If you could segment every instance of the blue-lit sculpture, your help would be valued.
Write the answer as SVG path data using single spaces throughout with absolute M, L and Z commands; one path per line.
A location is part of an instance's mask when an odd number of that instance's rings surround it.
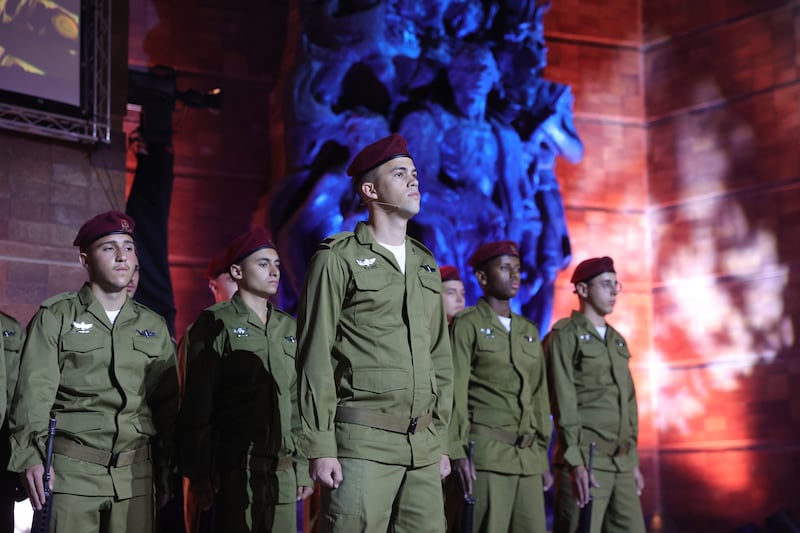
M 490 239 L 511 239 L 519 243 L 524 270 L 517 306 L 545 332 L 549 326 L 555 276 L 570 260 L 570 246 L 559 187 L 553 168 L 557 155 L 577 163 L 584 149 L 572 123 L 573 98 L 569 87 L 542 79 L 546 58 L 542 18 L 550 3 L 539 5 L 533 0 L 442 0 L 437 2 L 410 0 L 301 0 L 302 40 L 287 104 L 287 175 L 271 195 L 269 221 L 278 243 L 289 283 L 284 285 L 283 304 L 291 310 L 302 285 L 306 267 L 319 241 L 334 232 L 351 229 L 365 215 L 343 170 L 358 149 L 393 130 L 406 136 L 421 178 L 422 210 L 410 223 L 410 232 L 428 245 L 442 264 L 454 264 L 467 274 L 466 260 L 478 245 Z M 474 303 L 480 291 L 471 276 L 465 275 L 469 303 Z

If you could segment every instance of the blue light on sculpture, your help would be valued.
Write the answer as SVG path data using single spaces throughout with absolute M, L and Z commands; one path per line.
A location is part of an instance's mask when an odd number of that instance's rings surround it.
M 287 103 L 287 175 L 271 195 L 269 221 L 277 241 L 289 283 L 284 285 L 283 306 L 291 310 L 301 289 L 308 261 L 322 239 L 336 231 L 351 230 L 364 215 L 344 170 L 358 149 L 393 130 L 403 134 L 416 161 L 423 195 L 421 212 L 410 222 L 409 231 L 432 250 L 440 263 L 457 265 L 464 276 L 468 303 L 475 304 L 480 292 L 465 262 L 481 242 L 509 238 L 519 243 L 524 268 L 522 286 L 514 305 L 546 332 L 549 326 L 555 277 L 569 262 L 571 253 L 562 200 L 553 165 L 558 155 L 577 163 L 584 149 L 572 122 L 573 97 L 569 87 L 542 78 L 547 56 L 542 18 L 550 3 L 537 5 L 535 0 L 442 0 L 434 3 L 411 0 L 301 0 L 302 41 Z

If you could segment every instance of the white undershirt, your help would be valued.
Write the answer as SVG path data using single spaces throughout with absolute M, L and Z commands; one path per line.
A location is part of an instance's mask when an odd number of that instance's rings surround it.
M 511 330 L 511 317 L 506 317 L 497 315 L 500 321 L 507 331 L 508 332 L 512 331 Z
M 394 256 L 402 272 L 405 274 L 406 254 L 406 250 L 405 243 L 396 246 L 383 243 L 379 241 L 378 245 L 379 244 L 389 250 Z
M 605 335 L 607 330 L 607 326 L 605 325 L 603 326 L 595 326 L 595 327 L 599 334 L 601 338 L 605 339 Z
M 120 312 L 120 310 L 112 311 L 105 310 L 111 324 L 113 325 L 116 319 Z

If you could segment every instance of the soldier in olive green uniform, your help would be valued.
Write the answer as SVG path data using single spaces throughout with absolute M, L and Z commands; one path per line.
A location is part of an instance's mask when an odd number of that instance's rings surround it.
M 81 249 L 80 258 L 89 275 L 89 281 L 78 293 L 65 293 L 46 300 L 31 321 L 20 359 L 19 379 L 10 413 L 12 455 L 8 468 L 22 473 L 22 479 L 35 509 L 44 501 L 43 478 L 46 436 L 50 412 L 58 418 L 53 461 L 54 476 L 51 531 L 84 533 L 103 532 L 152 532 L 155 512 L 153 463 L 158 457 L 164 470 L 168 469 L 177 403 L 177 383 L 174 364 L 174 348 L 163 318 L 127 297 L 126 288 L 137 263 L 133 238 L 133 220 L 125 214 L 107 211 L 83 224 L 73 244 Z
M 419 211 L 420 197 L 414 164 L 402 137 L 395 134 L 370 145 L 359 153 L 347 171 L 369 211 L 369 222 L 358 224 L 354 233 L 337 234 L 323 243 L 311 262 L 298 314 L 298 370 L 300 406 L 304 433 L 303 445 L 310 462 L 311 478 L 322 484 L 325 520 L 334 532 L 442 532 L 445 527 L 440 479 L 449 473 L 447 425 L 452 401 L 452 364 L 442 300 L 440 274 L 433 256 L 423 245 L 405 235 L 408 219 Z
M 10 456 L 10 435 L 8 423 L 7 410 L 11 404 L 18 377 L 20 352 L 25 338 L 25 332 L 18 320 L 0 311 L 0 355 L 3 355 L 3 364 L 0 363 L 0 372 L 4 372 L 4 377 L 0 378 L 0 382 L 5 388 L 5 392 L 0 392 L 0 401 L 5 402 L 0 413 L 3 421 L 0 430 L 0 492 L 0 533 L 14 533 L 14 502 L 25 495 L 20 494 L 19 478 L 17 474 L 6 469 Z
M 208 286 L 214 298 L 215 303 L 228 301 L 237 290 L 236 282 L 230 277 L 228 259 L 228 251 L 226 250 L 221 254 L 212 258 L 207 266 L 206 275 Z M 191 485 L 189 478 L 182 476 L 183 515 L 185 531 L 189 533 L 203 532 L 211 527 L 201 519 L 200 511 L 190 489 Z M 180 395 L 182 399 L 184 391 L 187 362 L 187 348 L 193 324 L 189 324 L 178 344 L 177 351 L 177 367 Z
M 288 315 L 273 307 L 267 298 L 277 293 L 280 274 L 278 255 L 267 232 L 261 227 L 239 236 L 230 246 L 230 272 L 240 288 L 229 301 L 215 304 L 202 313 L 192 327 L 187 349 L 187 373 L 178 424 L 180 472 L 190 479 L 190 491 L 203 511 L 214 505 L 214 531 L 234 532 L 288 532 L 296 530 L 296 500 L 309 496 L 312 486 L 306 462 L 295 458 L 295 441 L 300 428 L 297 404 L 295 361 L 295 321 Z
M 475 307 L 468 308 L 454 316 L 450 326 L 454 371 L 454 405 L 450 428 L 452 469 L 461 482 L 465 495 L 472 494 L 475 500 L 474 523 L 476 532 L 546 533 L 544 494 L 551 484 L 547 448 L 552 430 L 544 358 L 537 327 L 529 320 L 511 311 L 510 300 L 518 292 L 520 281 L 520 259 L 516 244 L 511 241 L 484 243 L 469 260 L 484 294 Z M 474 441 L 474 465 L 469 464 L 467 452 L 469 440 Z
M 554 533 L 573 533 L 578 523 L 580 509 L 592 500 L 591 533 L 644 533 L 645 527 L 639 496 L 644 486 L 637 453 L 638 417 L 635 389 L 629 367 L 630 353 L 622 335 L 605 322 L 605 316 L 612 312 L 621 288 L 610 257 L 588 259 L 577 266 L 571 279 L 580 303 L 580 310 L 557 322 L 545 340 L 552 405 L 557 431 L 557 438 L 553 461 L 556 469 Z M 589 448 L 592 442 L 596 444 L 591 480 L 587 472 Z

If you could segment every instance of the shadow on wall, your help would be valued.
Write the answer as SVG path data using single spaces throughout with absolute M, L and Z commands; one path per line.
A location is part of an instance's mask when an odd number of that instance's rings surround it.
M 649 127 L 651 180 L 658 199 L 653 220 L 657 275 L 654 346 L 658 347 L 651 370 L 658 396 L 657 412 L 650 413 L 660 431 L 661 503 L 666 531 L 727 531 L 786 507 L 797 510 L 796 485 L 786 468 L 797 463 L 797 428 L 791 413 L 792 376 L 788 360 L 796 355 L 793 313 L 787 296 L 796 293 L 797 279 L 790 266 L 796 254 L 784 245 L 787 228 L 797 224 L 788 198 L 796 198 L 797 163 L 791 171 L 775 163 L 774 150 L 782 146 L 797 161 L 796 139 L 778 118 L 785 113 L 798 114 L 797 104 L 776 81 L 756 91 L 746 73 L 776 57 L 752 58 L 752 64 L 734 56 L 708 61 L 712 68 L 690 72 L 684 105 L 696 109 L 656 119 Z M 743 27 L 734 26 L 678 41 L 676 46 L 690 49 L 657 51 L 657 56 L 685 75 L 685 53 L 712 54 L 714 50 L 726 50 L 740 38 Z M 747 22 L 748 33 L 767 35 L 776 30 L 776 15 L 757 15 Z M 676 494 L 674 487 L 688 488 Z

